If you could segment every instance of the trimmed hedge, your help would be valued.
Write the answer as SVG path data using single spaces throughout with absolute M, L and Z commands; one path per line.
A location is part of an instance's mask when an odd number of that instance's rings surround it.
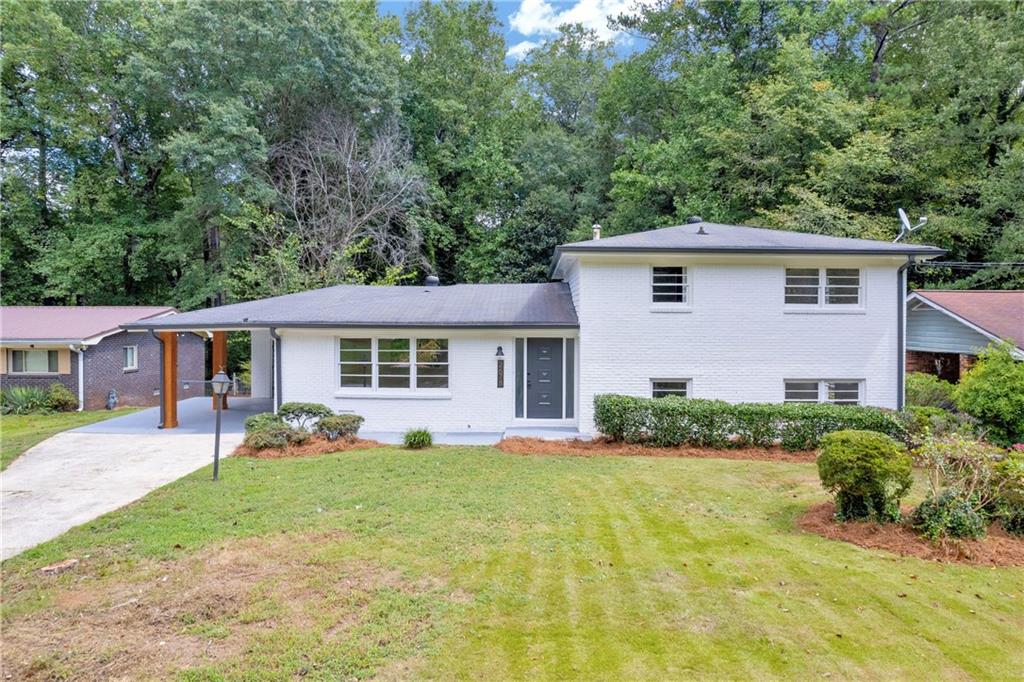
M 722 448 L 734 445 L 768 447 L 779 441 L 786 450 L 806 450 L 816 448 L 824 435 L 836 431 L 850 429 L 880 432 L 901 441 L 907 435 L 898 413 L 870 407 L 822 404 L 727 403 L 723 401 L 670 396 L 656 399 L 609 394 L 595 396 L 595 425 L 600 432 L 613 440 L 662 446 L 690 445 L 703 447 Z
M 317 425 L 316 430 L 330 441 L 340 439 L 349 439 L 355 437 L 360 427 L 364 421 L 364 417 L 354 414 L 339 414 L 321 418 Z

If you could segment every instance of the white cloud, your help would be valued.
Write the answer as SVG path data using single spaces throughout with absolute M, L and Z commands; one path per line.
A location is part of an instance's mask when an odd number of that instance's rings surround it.
M 613 38 L 618 33 L 608 27 L 608 18 L 617 16 L 628 11 L 631 0 L 579 0 L 572 6 L 567 9 L 559 11 L 548 0 L 521 0 L 518 10 L 509 16 L 511 28 L 526 36 L 550 35 L 556 33 L 559 25 L 581 23 L 585 28 L 594 30 L 601 39 Z
M 510 47 L 507 51 L 507 57 L 516 60 L 520 60 L 524 58 L 529 51 L 539 46 L 540 43 L 528 40 L 524 40 Z

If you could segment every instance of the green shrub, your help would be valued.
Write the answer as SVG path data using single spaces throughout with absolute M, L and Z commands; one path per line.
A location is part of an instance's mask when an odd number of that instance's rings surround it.
M 280 423 L 277 427 L 268 425 L 258 429 L 246 432 L 243 442 L 244 445 L 254 449 L 262 449 L 283 448 L 289 443 L 289 436 L 293 430 L 286 424 Z
M 317 424 L 317 431 L 331 441 L 339 439 L 349 439 L 354 438 L 365 419 L 361 416 L 353 414 L 342 414 L 323 417 Z
M 990 504 L 990 517 L 999 523 L 1007 532 L 1024 536 L 1024 450 L 1010 451 L 994 465 L 993 486 L 998 491 L 995 501 Z
M 903 423 L 907 433 L 906 440 L 909 447 L 918 447 L 930 436 L 944 436 L 959 433 L 966 435 L 974 435 L 976 431 L 975 420 L 968 415 L 960 412 L 952 412 L 938 407 L 922 406 L 908 406 L 905 411 L 901 414 Z
M 1006 342 L 991 345 L 980 353 L 978 361 L 961 379 L 953 394 L 957 407 L 976 418 L 985 429 L 986 437 L 993 442 L 1008 447 L 1014 443 L 1024 441 L 1024 362 L 1015 360 L 1011 353 L 1012 346 Z
M 420 449 L 428 447 L 432 445 L 432 434 L 428 429 L 411 429 L 405 432 L 403 439 L 405 447 L 411 449 Z
M 672 396 L 656 399 L 606 394 L 595 397 L 595 424 L 600 432 L 613 440 L 662 446 L 691 445 L 709 447 L 728 447 L 732 436 L 739 445 L 769 446 L 778 440 L 788 450 L 813 449 L 825 434 L 842 429 L 874 430 L 902 440 L 907 433 L 898 413 L 869 407 L 822 404 L 783 404 L 761 403 L 728 404 L 722 401 L 682 398 Z
M 278 416 L 302 430 L 307 430 L 322 418 L 334 415 L 333 411 L 325 405 L 317 403 L 299 402 L 288 402 L 281 405 L 278 409 Z
M 918 532 L 928 538 L 934 540 L 944 536 L 959 538 L 979 538 L 984 536 L 987 524 L 984 516 L 976 510 L 970 501 L 960 498 L 952 490 L 948 490 L 937 497 L 929 497 L 916 508 L 911 518 L 912 527 Z
M 953 396 L 954 385 L 934 375 L 921 372 L 911 372 L 906 375 L 905 384 L 906 405 L 910 406 L 931 407 L 949 409 L 954 405 Z
M 58 382 L 52 382 L 48 388 L 46 394 L 46 406 L 51 410 L 59 412 L 67 412 L 77 410 L 79 404 L 78 399 L 67 387 Z
M 43 389 L 36 387 L 28 387 L 17 386 L 4 390 L 0 395 L 0 403 L 5 414 L 27 414 L 35 412 L 43 412 L 48 410 L 47 394 Z
M 900 500 L 911 487 L 911 460 L 901 445 L 884 434 L 868 431 L 844 430 L 825 435 L 822 439 L 821 450 L 816 460 L 822 486 L 836 497 L 836 517 L 841 520 L 862 519 L 874 519 L 880 521 L 897 521 L 900 517 Z
M 284 424 L 283 420 L 276 414 L 268 412 L 256 414 L 246 418 L 245 423 L 245 432 L 256 431 L 279 426 Z

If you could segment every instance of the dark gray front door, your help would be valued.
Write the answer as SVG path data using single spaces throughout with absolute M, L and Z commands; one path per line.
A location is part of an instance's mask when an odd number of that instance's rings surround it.
M 563 415 L 562 403 L 563 399 L 563 340 L 559 338 L 528 338 L 527 343 L 526 381 L 527 385 L 526 398 L 527 418 L 534 419 L 542 418 L 561 419 Z

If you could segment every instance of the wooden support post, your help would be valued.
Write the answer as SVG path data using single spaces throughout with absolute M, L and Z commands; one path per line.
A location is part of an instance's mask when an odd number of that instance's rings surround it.
M 177 412 L 177 392 L 178 344 L 178 337 L 176 332 L 160 332 L 160 336 L 163 342 L 163 383 L 161 389 L 161 396 L 164 417 L 163 428 L 174 428 L 178 427 Z
M 227 333 L 223 331 L 214 331 L 212 339 L 212 360 L 211 377 L 221 370 L 226 372 L 227 356 Z M 228 396 L 225 394 L 221 398 L 222 400 L 221 409 L 228 409 Z M 217 409 L 217 395 L 212 396 L 212 405 L 213 409 Z

